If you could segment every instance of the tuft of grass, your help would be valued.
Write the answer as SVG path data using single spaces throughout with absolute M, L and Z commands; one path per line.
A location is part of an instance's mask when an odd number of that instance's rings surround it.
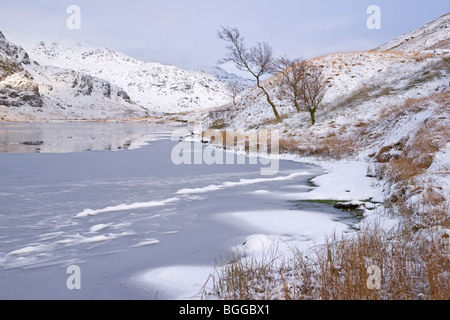
M 280 137 L 279 145 L 280 151 L 290 153 L 295 153 L 307 156 L 314 156 L 325 159 L 341 159 L 355 155 L 358 151 L 358 144 L 355 138 L 349 135 L 341 134 L 342 135 L 332 134 L 327 135 L 329 136 L 321 137 L 314 134 L 308 137 L 304 135 L 301 137 Z
M 448 241 L 446 237 L 437 238 L 421 235 L 409 238 L 394 232 L 387 232 L 376 223 L 366 225 L 360 231 L 342 236 L 331 235 L 324 245 L 317 246 L 306 252 L 295 250 L 293 257 L 281 260 L 272 255 L 265 259 L 244 259 L 234 256 L 225 263 L 217 267 L 213 276 L 214 290 L 204 297 L 212 295 L 216 298 L 230 300 L 267 300 L 271 299 L 298 300 L 369 300 L 450 299 L 450 259 L 448 254 Z M 379 269 L 379 274 L 372 273 Z
M 450 300 L 450 199 L 434 176 L 448 173 L 448 166 L 438 172 L 429 172 L 430 165 L 434 164 L 436 153 L 450 141 L 450 133 L 448 129 L 449 91 L 424 98 L 407 100 L 404 104 L 386 107 L 377 121 L 356 128 L 361 130 L 357 141 L 347 130 L 336 128 L 335 132 L 322 137 L 312 132 L 306 132 L 298 137 L 280 137 L 280 150 L 325 158 L 329 157 L 338 159 L 352 154 L 359 147 L 367 147 L 380 137 L 371 135 L 371 131 L 395 126 L 400 118 L 405 119 L 433 106 L 434 113 L 425 120 L 418 129 L 395 144 L 383 147 L 372 155 L 377 161 L 370 175 L 387 181 L 390 188 L 389 197 L 382 207 L 385 214 L 398 217 L 401 221 L 396 230 L 386 231 L 376 223 L 372 224 L 363 220 L 360 230 L 339 236 L 331 235 L 325 244 L 316 246 L 306 251 L 294 250 L 293 256 L 274 259 L 245 259 L 235 256 L 221 264 L 214 275 L 216 286 L 215 297 L 222 299 L 272 299 L 343 300 L 429 299 Z M 374 275 L 372 265 L 380 271 L 376 288 L 370 285 Z
M 242 258 L 240 254 L 236 251 L 230 251 L 224 260 L 217 264 L 214 272 L 207 281 L 207 284 L 212 279 L 212 291 L 203 290 L 203 298 L 207 298 L 212 296 L 228 300 L 251 300 L 260 299 L 269 300 L 274 299 L 278 296 L 274 289 L 277 284 L 278 275 L 283 272 L 283 267 L 279 268 L 276 262 L 278 261 L 277 250 L 273 245 L 264 255 L 262 259 L 251 257 Z

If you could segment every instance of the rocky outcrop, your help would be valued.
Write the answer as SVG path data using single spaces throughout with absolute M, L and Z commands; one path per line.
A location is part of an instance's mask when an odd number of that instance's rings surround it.
M 2 33 L 0 31 L 0 105 L 8 107 L 19 107 L 26 105 L 33 107 L 43 107 L 43 101 L 39 91 L 39 87 L 35 82 L 31 74 L 25 70 L 24 65 L 28 65 L 31 63 L 28 54 L 20 47 L 12 44 L 7 41 Z
M 142 117 L 147 115 L 147 111 L 131 100 L 127 92 L 106 80 L 81 72 L 59 67 L 41 65 L 31 59 L 26 51 L 21 47 L 11 43 L 0 33 L 0 120 L 47 119 L 96 119 Z

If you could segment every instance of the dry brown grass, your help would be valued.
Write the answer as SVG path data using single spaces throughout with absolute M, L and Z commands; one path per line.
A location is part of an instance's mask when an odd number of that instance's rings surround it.
M 272 132 L 269 130 L 251 130 L 247 131 L 229 130 L 210 129 L 202 132 L 202 138 L 210 140 L 218 147 L 230 149 L 236 148 L 240 150 L 244 150 L 251 153 L 278 153 L 279 148 L 275 142 L 279 141 L 279 135 L 278 131 Z M 275 143 L 273 146 L 272 143 Z
M 425 120 L 414 134 L 403 139 L 397 143 L 392 145 L 382 147 L 375 156 L 375 159 L 382 164 L 378 170 L 379 178 L 385 178 L 392 184 L 409 184 L 411 180 L 426 173 L 433 162 L 436 152 L 450 141 L 450 132 L 448 129 L 448 113 L 450 110 L 449 100 L 450 96 L 450 92 L 444 92 L 431 97 L 416 99 L 409 99 L 404 104 L 386 107 L 380 114 L 380 121 L 385 121 L 392 126 L 403 116 L 409 114 L 416 114 L 429 107 L 430 103 L 436 103 L 440 105 L 436 110 L 436 114 Z
M 324 137 L 321 137 L 314 134 L 308 136 L 304 135 L 300 137 L 281 137 L 279 143 L 280 151 L 290 153 L 296 153 L 305 156 L 313 156 L 325 159 L 340 159 L 354 155 L 358 152 L 358 143 L 354 137 L 350 135 L 332 133 Z
M 217 264 L 215 273 L 211 275 L 208 281 L 212 280 L 212 292 L 204 292 L 203 297 L 207 298 L 212 295 L 223 299 L 232 300 L 246 300 L 263 299 L 267 300 L 276 299 L 277 295 L 275 288 L 277 284 L 276 277 L 283 271 L 276 266 L 277 256 L 277 252 L 276 248 L 272 247 L 261 261 L 254 258 L 242 259 L 237 252 L 231 251 L 228 253 L 224 260 Z
M 387 106 L 381 110 L 379 115 L 380 121 L 391 116 L 395 118 L 398 118 L 410 112 L 417 113 L 423 110 L 427 107 L 430 102 L 436 102 L 440 104 L 445 108 L 448 108 L 448 104 L 450 99 L 450 92 L 447 91 L 433 95 L 429 97 L 413 98 L 408 99 L 401 104 L 395 105 L 391 105 Z
M 404 157 L 399 157 L 399 158 L 391 160 L 385 171 L 385 176 L 387 176 L 390 183 L 404 182 L 407 183 L 410 179 L 419 175 L 425 172 L 425 168 L 419 164 L 415 163 L 413 159 L 408 158 Z
M 450 299 L 450 259 L 448 253 L 449 242 L 446 238 L 433 239 L 423 236 L 407 238 L 396 233 L 388 233 L 375 224 L 367 227 L 356 233 L 338 238 L 333 236 L 324 244 L 307 253 L 296 251 L 293 260 L 280 262 L 271 256 L 263 261 L 254 259 L 244 260 L 234 257 L 234 261 L 219 266 L 214 276 L 214 296 L 222 299 L 255 300 L 263 299 L 310 300 L 367 300 Z M 378 278 L 372 273 L 371 265 L 382 271 Z
M 387 107 L 380 117 L 386 127 L 395 125 L 400 118 L 423 111 L 433 103 L 439 104 L 437 111 L 412 134 L 398 143 L 382 148 L 373 156 L 379 161 L 374 168 L 375 176 L 388 181 L 393 191 L 384 206 L 385 213 L 401 217 L 402 222 L 396 232 L 388 232 L 377 225 L 367 225 L 359 231 L 339 237 L 331 236 L 326 243 L 305 252 L 296 251 L 293 259 L 282 261 L 267 258 L 263 262 L 255 259 L 243 260 L 235 256 L 219 266 L 215 275 L 215 296 L 224 299 L 265 299 L 366 300 L 393 299 L 397 300 L 424 299 L 449 300 L 450 294 L 450 200 L 433 175 L 438 174 L 448 174 L 448 167 L 437 173 L 428 172 L 437 152 L 450 141 L 450 134 L 448 129 L 449 93 L 442 93 L 427 98 L 407 100 L 403 105 Z M 378 123 L 357 125 L 353 128 L 335 128 L 334 132 L 325 136 L 319 136 L 310 131 L 295 137 L 280 137 L 279 146 L 282 151 L 337 159 L 351 155 L 360 147 L 368 146 L 378 137 L 370 134 Z M 377 266 L 381 271 L 379 289 L 369 286 L 368 281 L 372 275 L 368 271 L 369 266 Z M 352 135 L 352 129 L 359 130 L 359 142 Z
M 422 239 L 406 240 L 405 238 L 390 234 L 377 227 L 372 227 L 357 233 L 355 237 L 344 238 L 338 241 L 334 240 L 324 246 L 327 251 L 327 259 L 324 253 L 319 254 L 319 272 L 322 276 L 317 298 L 326 299 L 352 300 L 367 299 L 450 299 L 449 276 L 444 273 L 450 266 L 448 257 L 441 255 L 436 241 L 424 243 Z M 375 290 L 366 283 L 369 279 L 368 268 L 371 264 L 381 269 L 380 288 Z M 429 279 L 437 279 L 446 280 L 443 284 Z

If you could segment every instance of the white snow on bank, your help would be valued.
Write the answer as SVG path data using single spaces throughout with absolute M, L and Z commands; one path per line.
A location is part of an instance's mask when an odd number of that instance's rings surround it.
M 320 212 L 297 210 L 269 210 L 265 211 L 253 211 L 235 212 L 222 215 L 228 217 L 232 223 L 243 224 L 253 227 L 269 234 L 274 234 L 282 236 L 299 237 L 306 238 L 316 242 L 322 242 L 324 235 L 329 235 L 334 232 L 340 232 L 348 229 L 348 226 L 340 222 L 332 220 L 333 216 L 329 214 Z
M 446 194 L 450 194 L 450 142 L 448 142 L 445 147 L 441 148 L 439 152 L 435 154 L 434 161 L 428 170 L 431 173 L 435 175 L 435 179 L 439 180 L 439 184 L 443 189 Z
M 160 293 L 166 298 L 173 300 L 181 300 L 198 299 L 213 269 L 213 266 L 203 265 L 198 266 L 174 266 L 158 268 L 143 272 L 134 276 L 131 280 L 131 284 L 138 287 L 142 287 L 144 290 L 150 288 L 157 288 Z M 156 297 L 149 297 L 149 299 L 158 298 Z
M 318 186 L 309 192 L 305 193 L 297 193 L 298 200 L 345 200 L 349 201 L 356 200 L 370 200 L 376 202 L 384 202 L 383 186 L 375 179 L 367 176 L 368 163 L 364 161 L 342 161 L 328 162 L 322 162 L 321 164 L 328 172 L 312 179 L 311 182 Z
M 220 215 L 220 219 L 239 226 L 245 226 L 249 227 L 255 231 L 264 233 L 262 235 L 258 235 L 256 243 L 253 238 L 243 241 L 243 244 L 235 247 L 243 255 L 262 258 L 261 254 L 272 246 L 277 249 L 280 255 L 289 255 L 292 249 L 295 248 L 302 250 L 324 242 L 326 238 L 334 234 L 338 235 L 343 232 L 350 230 L 349 226 L 339 221 L 332 220 L 334 217 L 330 214 L 312 211 L 296 210 L 265 210 L 267 211 L 239 212 L 234 212 Z

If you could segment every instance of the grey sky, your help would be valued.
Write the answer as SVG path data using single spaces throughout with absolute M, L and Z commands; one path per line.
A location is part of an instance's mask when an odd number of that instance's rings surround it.
M 273 47 L 275 54 L 309 58 L 338 51 L 350 51 L 371 49 L 389 40 L 423 25 L 450 11 L 449 0 L 418 1 L 404 0 L 316 0 L 312 1 L 292 0 L 169 0 L 160 1 L 148 0 L 107 1 L 103 0 L 0 0 L 0 31 L 6 33 L 20 33 L 32 38 L 48 40 L 63 37 L 86 41 L 96 45 L 119 50 L 131 56 L 147 61 L 155 61 L 179 66 L 183 68 L 194 69 L 214 65 L 225 53 L 225 43 L 218 39 L 216 34 L 221 25 L 238 27 L 250 45 L 258 41 L 267 41 Z M 68 30 L 66 26 L 67 7 L 74 4 L 81 8 L 81 30 Z M 366 12 L 367 7 L 374 4 L 381 8 L 381 30 L 368 30 L 365 22 L 369 16 Z

